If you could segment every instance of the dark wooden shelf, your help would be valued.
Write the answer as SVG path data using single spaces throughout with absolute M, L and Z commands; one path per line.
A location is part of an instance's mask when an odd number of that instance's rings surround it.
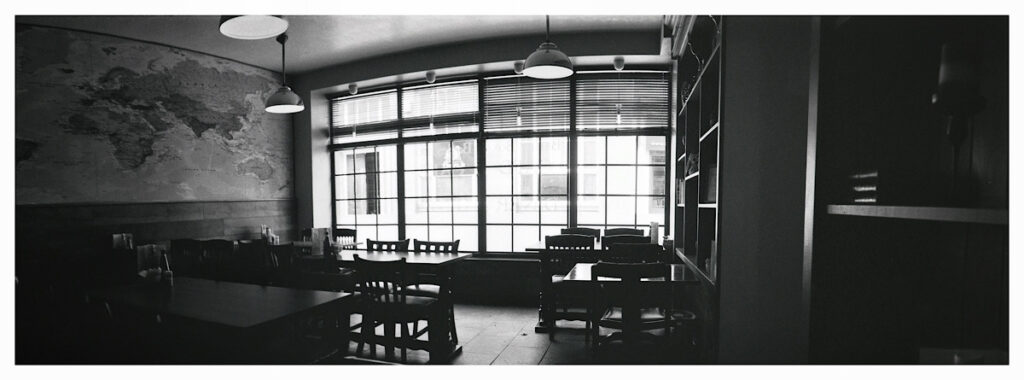
M 711 128 L 702 135 L 700 136 L 699 141 L 702 142 L 711 134 L 717 130 L 719 126 L 720 122 L 716 122 Z
M 675 252 L 677 257 L 694 272 L 701 281 L 713 288 L 715 287 L 715 284 L 708 275 L 701 270 L 690 258 L 683 253 L 682 249 L 676 247 Z
M 941 207 L 898 206 L 882 205 L 852 205 L 834 204 L 828 206 L 827 211 L 829 215 L 840 215 L 883 218 L 890 218 L 929 221 L 957 222 L 989 224 L 1008 224 L 1008 210 L 1002 209 L 963 208 Z
M 699 85 L 703 80 L 704 75 L 709 65 L 714 59 L 716 54 L 718 54 L 721 43 L 717 42 L 706 62 L 703 63 L 696 80 L 692 86 L 689 91 L 683 99 L 685 99 L 683 103 L 680 108 L 678 115 L 681 115 L 684 110 L 685 110 L 690 99 L 692 99 L 693 93 L 698 89 Z

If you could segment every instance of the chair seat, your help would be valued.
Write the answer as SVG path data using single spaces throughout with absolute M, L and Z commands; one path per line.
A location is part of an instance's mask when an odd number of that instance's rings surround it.
M 641 323 L 654 322 L 665 320 L 665 313 L 657 308 L 641 308 L 639 318 Z M 615 307 L 607 309 L 602 318 L 603 321 L 616 322 L 622 322 L 622 312 L 621 308 Z
M 412 296 L 407 295 L 405 304 L 390 304 L 386 305 L 365 303 L 365 305 L 372 310 L 366 310 L 376 314 L 383 315 L 396 322 L 412 321 L 428 319 L 431 313 L 436 312 L 435 306 L 440 305 L 437 298 L 432 297 Z
M 431 297 L 435 298 L 439 297 L 441 291 L 439 285 L 433 284 L 415 284 L 413 285 L 408 285 L 405 289 L 407 295 L 427 297 Z

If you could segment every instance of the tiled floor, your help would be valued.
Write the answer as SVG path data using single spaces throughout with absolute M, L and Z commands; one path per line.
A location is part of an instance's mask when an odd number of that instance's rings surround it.
M 552 340 L 547 333 L 535 333 L 534 328 L 537 322 L 537 309 L 532 307 L 468 305 L 457 304 L 455 311 L 458 336 L 463 352 L 453 360 L 453 364 L 484 365 L 549 364 L 625 364 L 688 363 L 685 353 L 671 354 L 669 361 L 664 358 L 665 348 L 653 347 L 626 348 L 613 346 L 600 356 L 595 358 L 586 340 L 583 322 L 559 321 L 560 329 Z M 408 363 L 425 363 L 428 358 L 427 352 L 410 350 L 408 354 Z M 366 348 L 360 357 L 383 358 L 383 350 L 378 347 L 377 357 L 370 356 Z M 355 353 L 355 343 L 350 346 L 350 353 Z

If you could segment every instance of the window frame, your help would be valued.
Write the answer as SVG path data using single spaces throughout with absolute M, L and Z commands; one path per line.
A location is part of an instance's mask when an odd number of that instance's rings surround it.
M 476 196 L 469 196 L 477 198 L 477 257 L 520 258 L 534 258 L 536 254 L 528 252 L 505 251 L 493 252 L 487 250 L 487 199 L 491 196 L 486 192 L 487 178 L 486 144 L 488 140 L 555 137 L 566 137 L 568 146 L 568 162 L 564 165 L 555 165 L 567 168 L 568 202 L 567 226 L 577 226 L 578 206 L 580 195 L 577 186 L 578 165 L 577 161 L 578 137 L 591 136 L 615 136 L 633 136 L 638 146 L 641 137 L 661 137 L 665 139 L 665 194 L 651 196 L 663 198 L 665 205 L 661 227 L 665 231 L 671 231 L 671 216 L 674 210 L 671 204 L 671 182 L 673 165 L 670 155 L 673 143 L 672 132 L 674 83 L 671 79 L 671 66 L 652 66 L 621 72 L 626 75 L 632 72 L 659 73 L 665 75 L 669 97 L 666 107 L 668 121 L 664 127 L 650 127 L 626 129 L 577 129 L 576 110 L 577 75 L 570 76 L 569 95 L 569 128 L 565 130 L 525 130 L 508 131 L 498 130 L 486 131 L 484 117 L 486 80 L 508 76 L 484 73 L 469 77 L 452 78 L 435 84 L 440 86 L 460 82 L 476 81 L 478 90 L 477 127 L 475 132 L 463 132 L 440 135 L 416 136 L 404 137 L 403 130 L 407 123 L 402 116 L 404 88 L 422 87 L 422 82 L 395 84 L 373 88 L 356 96 L 394 90 L 397 94 L 397 119 L 370 131 L 393 130 L 397 133 L 397 138 L 340 143 L 335 142 L 335 137 L 345 129 L 334 127 L 333 120 L 329 120 L 329 137 L 328 151 L 330 155 L 332 214 L 332 229 L 338 226 L 336 182 L 332 180 L 338 175 L 334 155 L 341 150 L 369 146 L 392 145 L 396 147 L 398 194 L 398 229 L 399 239 L 407 239 L 406 203 L 408 199 L 405 195 L 405 144 L 473 139 L 477 142 L 475 170 L 478 174 Z M 347 94 L 331 94 L 327 96 L 329 103 L 347 98 Z M 618 72 L 602 70 L 579 71 L 581 74 Z M 663 165 L 633 163 L 632 167 L 658 167 Z M 545 225 L 539 218 L 537 223 L 529 224 L 542 229 Z M 543 166 L 538 159 L 538 164 L 526 166 L 539 168 Z M 636 201 L 641 196 L 634 193 L 631 197 Z M 333 112 L 328 109 L 329 119 L 333 119 Z M 470 225 L 453 222 L 448 225 Z M 500 167 L 513 167 L 516 165 L 500 165 Z M 634 205 L 634 224 L 637 217 Z M 538 193 L 535 197 L 539 199 L 544 196 Z M 589 163 L 581 166 L 596 166 Z M 448 199 L 456 197 L 449 194 Z

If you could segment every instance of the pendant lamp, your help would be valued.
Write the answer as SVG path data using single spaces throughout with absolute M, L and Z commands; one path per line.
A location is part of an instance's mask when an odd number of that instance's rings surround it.
M 282 33 L 277 37 L 277 41 L 281 44 L 282 50 L 282 86 L 273 94 L 267 99 L 265 110 L 271 113 L 296 113 L 304 110 L 304 104 L 301 98 L 287 86 L 285 67 L 285 44 L 288 38 L 287 35 Z
M 263 15 L 247 15 L 243 16 L 221 16 L 219 29 L 222 34 L 232 38 L 250 40 L 270 38 L 284 33 L 288 27 L 288 21 L 279 16 Z
M 555 79 L 564 78 L 570 76 L 574 73 L 572 62 L 566 54 L 559 50 L 557 46 L 550 41 L 550 17 L 546 15 L 546 35 L 545 42 L 541 44 L 536 51 L 529 55 L 525 62 L 523 74 L 529 77 L 540 79 Z

